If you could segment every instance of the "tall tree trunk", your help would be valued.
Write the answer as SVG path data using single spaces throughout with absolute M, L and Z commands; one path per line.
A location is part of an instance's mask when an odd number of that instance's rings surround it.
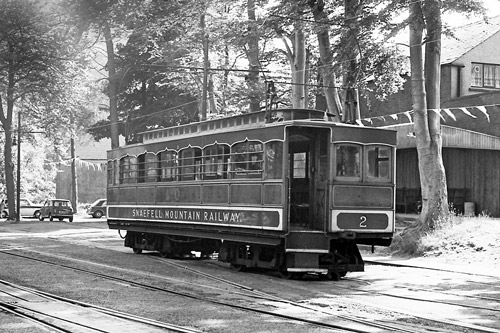
M 76 165 L 75 144 L 74 137 L 72 136 L 70 140 L 70 144 L 71 164 L 71 200 L 73 207 L 74 213 L 77 213 L 78 193 L 78 187 L 77 174 Z
M 0 97 L 0 120 L 3 126 L 5 133 L 4 160 L 5 162 L 5 178 L 8 202 L 10 203 L 8 207 L 9 220 L 15 220 L 15 192 L 14 169 L 14 163 L 12 157 L 13 133 L 13 116 L 14 100 L 15 72 L 13 61 L 11 60 L 9 64 L 7 77 L 8 81 L 7 85 L 6 110 L 4 109 L 2 100 Z
M 259 56 L 258 35 L 256 25 L 255 0 L 248 0 L 247 6 L 247 10 L 249 22 L 248 31 L 248 48 L 247 53 L 249 64 L 248 82 L 250 103 L 250 111 L 260 111 L 259 85 L 258 87 L 259 79 Z
M 447 214 L 446 180 L 441 153 L 441 140 L 439 115 L 435 112 L 428 112 L 428 107 L 439 109 L 439 82 L 440 70 L 439 53 L 440 47 L 439 43 L 426 47 L 425 75 L 424 71 L 424 60 L 422 54 L 423 31 L 425 27 L 424 18 L 424 13 L 420 2 L 415 2 L 410 5 L 410 51 L 412 96 L 414 116 L 414 126 L 416 137 L 422 195 L 422 211 L 417 221 L 401 233 L 402 248 L 408 253 L 414 253 L 418 248 L 420 238 L 428 231 L 434 228 L 438 220 Z M 439 41 L 440 35 L 440 18 L 433 22 L 430 17 L 425 17 L 428 24 L 427 28 L 429 41 Z M 440 15 L 439 7 L 432 9 L 434 15 Z M 438 84 L 431 83 L 434 79 Z M 438 35 L 434 35 L 437 31 Z
M 346 60 L 343 66 L 343 87 L 345 88 L 343 92 L 344 99 L 344 104 L 342 116 L 342 121 L 346 123 L 356 123 L 356 121 L 360 119 L 359 102 L 359 97 L 356 87 L 358 82 L 359 61 L 357 60 L 360 55 L 360 50 L 358 46 L 359 25 L 358 18 L 361 13 L 360 12 L 361 5 L 359 0 L 345 0 L 345 25 L 347 26 L 347 30 L 345 36 L 347 43 Z
M 311 52 L 307 47 L 306 49 L 306 53 L 305 68 L 304 73 L 305 71 L 304 80 L 304 88 L 303 92 L 304 96 L 304 100 L 303 104 L 305 108 L 309 108 L 309 88 L 310 88 L 308 84 L 310 82 L 311 78 Z
M 116 72 L 115 57 L 113 42 L 110 28 L 107 23 L 103 28 L 103 34 L 104 34 L 107 52 L 107 57 L 108 79 L 109 80 L 108 93 L 110 104 L 109 111 L 110 109 L 110 126 L 111 144 L 111 148 L 114 149 L 119 147 L 118 113 L 117 106 L 117 96 L 118 92 Z
M 206 31 L 206 24 L 205 20 L 207 14 L 203 13 L 200 18 L 200 27 L 202 35 L 203 57 L 203 68 L 202 93 L 200 120 L 207 120 L 208 90 L 208 80 L 209 58 L 209 37 Z
M 305 108 L 305 82 L 306 51 L 305 40 L 304 25 L 302 21 L 296 20 L 294 23 L 294 35 L 293 52 L 291 60 L 292 72 L 292 104 L 294 108 Z M 299 5 L 297 2 L 293 5 L 295 14 L 299 16 L 301 13 Z
M 208 81 L 208 91 L 209 109 L 211 114 L 217 114 L 216 100 L 215 98 L 214 83 L 212 77 L 210 77 L 210 79 Z
M 290 67 L 291 75 L 291 99 L 293 108 L 304 108 L 306 105 L 307 90 L 306 81 L 306 62 L 307 60 L 306 45 L 304 30 L 304 25 L 302 21 L 296 20 L 294 23 L 294 29 L 293 34 L 285 36 L 282 29 L 276 26 L 276 33 L 281 39 L 285 47 L 284 53 L 286 54 Z M 298 16 L 302 15 L 299 4 L 300 0 L 295 0 L 292 6 L 292 11 Z
M 441 35 L 442 27 L 440 1 L 436 0 L 425 0 L 422 4 L 422 12 L 426 23 L 425 66 L 425 87 L 427 94 L 427 110 L 436 110 L 427 112 L 427 123 L 428 133 L 426 133 L 425 140 L 419 140 L 417 136 L 417 146 L 419 157 L 419 165 L 422 193 L 422 212 L 420 217 L 421 222 L 433 229 L 440 218 L 446 216 L 449 212 L 447 200 L 447 191 L 446 176 L 442 158 L 442 140 L 440 122 L 440 84 L 441 70 L 440 72 Z
M 330 45 L 330 40 L 328 26 L 322 23 L 328 20 L 327 16 L 324 10 L 325 3 L 324 0 L 309 0 L 308 2 L 312 10 L 315 21 L 319 23 L 317 35 L 319 47 L 320 59 L 320 71 L 324 88 L 323 88 L 329 112 L 337 116 L 335 120 L 340 122 L 341 118 L 340 116 L 342 109 L 340 100 L 336 86 L 336 76 L 333 69 L 333 56 Z

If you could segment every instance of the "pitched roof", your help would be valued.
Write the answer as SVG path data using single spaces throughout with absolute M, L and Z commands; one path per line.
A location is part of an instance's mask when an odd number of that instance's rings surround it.
M 500 31 L 500 16 L 490 18 L 486 21 L 484 20 L 460 26 L 454 29 L 453 32 L 454 36 L 445 36 L 443 35 L 441 51 L 441 63 L 446 64 L 451 63 L 465 54 L 469 51 L 485 41 L 493 35 Z
M 500 150 L 500 137 L 490 135 L 456 127 L 451 126 L 441 125 L 442 141 L 442 148 L 449 148 L 474 149 L 496 150 Z M 384 126 L 382 128 L 397 130 L 397 148 L 400 149 L 417 147 L 414 132 L 414 123 L 403 123 L 405 124 L 400 124 Z

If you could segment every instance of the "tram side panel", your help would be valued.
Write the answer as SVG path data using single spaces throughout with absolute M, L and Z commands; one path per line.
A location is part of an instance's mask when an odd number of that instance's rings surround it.
M 220 205 L 198 202 L 199 197 L 192 188 L 196 187 L 202 192 L 202 185 L 192 186 L 185 186 L 180 187 L 150 186 L 146 187 L 138 186 L 117 187 L 108 189 L 108 226 L 113 229 L 127 230 L 126 246 L 136 249 L 153 250 L 163 253 L 174 252 L 173 246 L 179 247 L 181 243 L 190 243 L 196 251 L 197 242 L 203 243 L 202 239 L 209 239 L 218 241 L 219 243 L 209 242 L 204 252 L 217 251 L 221 240 L 275 246 L 280 243 L 286 229 L 282 205 L 245 205 L 231 204 Z M 156 193 L 156 198 L 145 198 L 144 192 Z M 172 197 L 164 196 L 166 192 L 176 193 Z M 270 187 L 269 183 L 261 186 Z M 163 198 L 158 201 L 158 196 Z M 280 193 L 274 194 L 280 197 Z

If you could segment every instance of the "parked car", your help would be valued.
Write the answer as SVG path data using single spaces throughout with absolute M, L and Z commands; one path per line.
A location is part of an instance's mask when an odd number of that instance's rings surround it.
M 74 213 L 71 202 L 69 200 L 61 199 L 48 199 L 41 208 L 39 218 L 40 222 L 44 220 L 44 218 L 49 218 L 50 221 L 53 221 L 54 218 L 58 218 L 62 222 L 64 218 L 68 218 L 71 223 L 73 220 L 73 215 Z
M 92 203 L 87 210 L 87 213 L 93 217 L 94 218 L 101 218 L 102 216 L 106 216 L 107 200 L 105 199 L 99 199 Z
M 21 198 L 20 201 L 20 212 L 22 217 L 24 217 L 39 218 L 41 206 L 33 204 L 30 200 L 25 198 Z M 4 207 L 3 208 L 1 212 L 1 217 L 4 218 L 8 218 L 9 214 L 8 207 L 8 200 L 6 199 L 2 199 L 0 203 L 0 207 Z

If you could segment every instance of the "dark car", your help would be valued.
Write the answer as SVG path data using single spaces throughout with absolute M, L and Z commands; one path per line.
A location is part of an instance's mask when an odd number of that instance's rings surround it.
M 73 220 L 73 215 L 74 213 L 71 202 L 69 200 L 61 199 L 50 199 L 46 200 L 40 211 L 39 220 L 42 221 L 47 217 L 51 222 L 55 218 L 59 218 L 59 221 L 63 221 L 64 218 L 68 218 L 71 223 Z
M 106 210 L 107 200 L 105 199 L 99 199 L 90 205 L 86 212 L 94 218 L 101 218 L 101 217 L 106 215 Z

